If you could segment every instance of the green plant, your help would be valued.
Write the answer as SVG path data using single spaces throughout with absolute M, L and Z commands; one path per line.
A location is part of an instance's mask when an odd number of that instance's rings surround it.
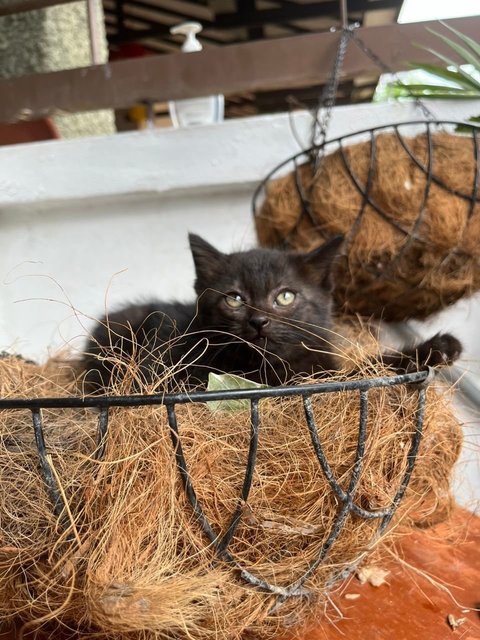
M 430 29 L 427 30 L 443 41 L 457 54 L 462 62 L 458 63 L 434 49 L 419 44 L 415 45 L 428 51 L 445 64 L 410 63 L 410 67 L 416 70 L 405 77 L 389 83 L 383 89 L 381 98 L 400 98 L 471 99 L 480 98 L 480 44 L 447 24 L 441 23 L 458 38 L 459 42 Z M 471 121 L 480 121 L 480 116 L 471 118 Z

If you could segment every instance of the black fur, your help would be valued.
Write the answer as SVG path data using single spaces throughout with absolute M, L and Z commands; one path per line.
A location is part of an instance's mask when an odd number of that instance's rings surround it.
M 82 366 L 88 391 L 109 388 L 134 362 L 138 367 L 138 387 L 158 380 L 167 388 L 172 389 L 179 383 L 193 385 L 205 382 L 210 371 L 234 373 L 256 381 L 274 385 L 284 383 L 296 375 L 324 375 L 338 368 L 334 352 L 334 335 L 331 330 L 332 320 L 331 268 L 343 239 L 338 237 L 307 254 L 266 249 L 257 249 L 229 254 L 222 253 L 198 236 L 191 234 L 189 238 L 196 271 L 195 290 L 198 298 L 191 304 L 156 302 L 130 306 L 111 314 L 97 325 L 88 344 Z M 404 355 L 386 355 L 383 360 L 396 371 L 410 370 L 415 365 L 449 364 L 458 356 L 461 346 L 455 338 L 446 334 L 436 337 Z M 288 297 L 291 303 L 284 306 L 278 303 L 278 295 Z M 236 295 L 241 302 L 236 309 L 228 304 Z
M 381 358 L 383 363 L 394 370 L 399 373 L 409 373 L 428 366 L 433 367 L 450 366 L 458 359 L 462 352 L 462 346 L 459 340 L 450 334 L 437 334 L 430 339 L 416 346 L 408 348 L 403 348 L 402 352 L 383 354 Z

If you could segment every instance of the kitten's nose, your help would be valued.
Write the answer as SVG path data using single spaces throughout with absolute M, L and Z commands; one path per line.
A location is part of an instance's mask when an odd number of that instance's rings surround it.
M 255 329 L 256 329 L 259 335 L 263 335 L 265 330 L 270 323 L 270 319 L 262 314 L 257 316 L 252 316 L 249 320 L 249 324 Z

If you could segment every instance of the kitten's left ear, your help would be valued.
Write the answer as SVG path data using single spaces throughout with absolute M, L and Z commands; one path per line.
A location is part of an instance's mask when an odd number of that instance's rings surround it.
M 310 273 L 315 275 L 321 287 L 331 292 L 333 284 L 331 280 L 332 268 L 336 257 L 339 255 L 344 239 L 344 235 L 337 235 L 312 251 L 302 256 L 303 264 L 309 267 Z
M 215 274 L 224 262 L 225 255 L 199 236 L 195 234 L 190 233 L 188 237 L 198 279 L 204 277 L 208 278 Z

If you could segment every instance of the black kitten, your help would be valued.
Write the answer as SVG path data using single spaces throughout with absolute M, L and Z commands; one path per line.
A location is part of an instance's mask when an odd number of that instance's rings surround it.
M 198 299 L 191 304 L 157 302 L 141 305 L 133 305 L 111 314 L 97 325 L 87 347 L 83 366 L 87 371 L 86 381 L 90 387 L 108 387 L 132 358 L 140 365 L 140 375 L 148 382 L 173 372 L 175 380 L 196 384 L 206 381 L 209 371 L 236 373 L 257 381 L 272 384 L 284 383 L 295 374 L 320 373 L 337 369 L 332 353 L 330 273 L 332 263 L 342 240 L 338 238 L 307 254 L 259 249 L 225 255 L 196 235 L 191 234 L 189 238 L 196 271 L 195 289 Z
M 129 306 L 104 318 L 96 327 L 87 347 L 83 365 L 88 390 L 108 388 L 135 364 L 138 387 L 157 381 L 164 387 L 173 388 L 180 382 L 194 385 L 205 382 L 210 371 L 234 373 L 256 381 L 274 385 L 285 383 L 296 375 L 324 375 L 337 369 L 332 326 L 331 268 L 343 239 L 339 237 L 306 254 L 268 249 L 259 249 L 229 254 L 222 253 L 198 236 L 190 234 L 189 238 L 196 271 L 195 289 L 198 299 L 191 304 L 157 302 Z M 454 337 L 445 334 L 405 354 L 385 356 L 391 368 L 401 371 L 417 361 L 422 348 L 420 365 L 451 362 L 461 347 Z M 440 356 L 435 361 L 431 353 L 438 352 L 437 341 L 443 339 Z

